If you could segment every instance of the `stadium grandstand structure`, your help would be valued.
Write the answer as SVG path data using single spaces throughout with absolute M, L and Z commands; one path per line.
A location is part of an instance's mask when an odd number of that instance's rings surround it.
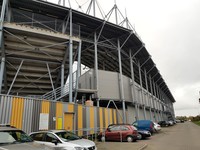
M 0 1 L 1 9 L 0 39 L 1 57 L 0 80 L 0 95 L 13 95 L 44 100 L 69 102 L 70 103 L 84 103 L 88 100 L 91 100 L 95 106 L 111 107 L 123 110 L 123 120 L 125 123 L 127 119 L 132 120 L 141 118 L 155 120 L 174 119 L 174 111 L 173 104 L 175 100 L 168 87 L 165 81 L 160 73 L 142 41 L 126 17 L 122 16 L 123 20 L 119 23 L 118 14 L 122 15 L 116 4 L 102 19 L 95 16 L 95 6 L 98 4 L 96 0 L 91 0 L 86 13 L 81 12 L 61 5 L 61 0 L 58 5 L 47 1 L 37 0 L 4 0 Z M 111 15 L 115 15 L 116 18 L 115 23 L 109 21 Z M 135 114 L 131 116 L 126 116 L 126 109 Z M 89 14 L 93 7 L 93 15 Z M 83 70 L 87 67 L 87 71 Z

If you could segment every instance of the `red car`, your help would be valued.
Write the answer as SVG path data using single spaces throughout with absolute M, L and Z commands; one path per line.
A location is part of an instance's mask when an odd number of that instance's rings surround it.
M 102 141 L 123 141 L 132 142 L 137 140 L 138 135 L 137 128 L 136 129 L 133 125 L 127 124 L 111 124 L 113 125 L 109 125 L 107 129 L 106 128 L 105 132 L 100 132 L 98 135 L 98 139 Z

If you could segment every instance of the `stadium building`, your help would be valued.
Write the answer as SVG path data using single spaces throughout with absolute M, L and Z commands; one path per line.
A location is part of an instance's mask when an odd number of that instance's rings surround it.
M 115 4 L 109 13 L 102 19 L 95 17 L 95 10 L 97 6 L 96 0 L 91 0 L 86 13 L 81 12 L 67 7 L 40 0 L 1 0 L 0 37 L 0 52 L 1 56 L 0 77 L 0 124 L 11 124 L 27 132 L 36 131 L 40 129 L 59 129 L 64 128 L 68 130 L 77 130 L 80 135 L 87 129 L 96 131 L 107 126 L 112 123 L 131 123 L 137 119 L 150 119 L 154 121 L 167 120 L 174 119 L 174 111 L 173 104 L 175 100 L 161 74 L 152 59 L 145 46 L 125 16 L 121 18 L 125 19 L 121 22 L 117 19 L 120 12 Z M 115 15 L 115 24 L 109 21 L 110 15 Z M 89 14 L 93 9 L 93 15 Z

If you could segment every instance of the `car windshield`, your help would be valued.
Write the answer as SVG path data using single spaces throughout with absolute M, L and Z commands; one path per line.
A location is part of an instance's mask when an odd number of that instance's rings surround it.
M 0 145 L 13 144 L 28 142 L 33 142 L 32 138 L 27 135 L 27 134 L 22 131 L 18 130 L 13 130 L 15 131 L 0 131 Z
M 59 132 L 55 133 L 56 135 L 60 137 L 63 141 L 68 142 L 66 141 L 71 141 L 81 139 L 80 137 L 71 132 L 67 131 L 61 131 L 63 132 Z

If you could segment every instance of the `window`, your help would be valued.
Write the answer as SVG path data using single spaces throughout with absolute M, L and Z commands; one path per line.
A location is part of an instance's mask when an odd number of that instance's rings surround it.
M 125 126 L 121 126 L 121 130 L 124 131 L 130 130 L 129 129 L 129 128 Z
M 120 131 L 120 126 L 112 126 L 110 129 L 110 131 Z
M 60 136 L 58 137 L 62 139 L 60 140 L 66 141 L 64 142 L 68 141 L 81 139 L 80 138 L 80 137 L 71 132 L 65 131 L 61 132 L 54 133 L 58 136 Z
M 15 144 L 18 143 L 31 142 L 33 141 L 30 136 L 27 135 L 27 134 L 20 130 L 12 130 L 10 131 L 1 131 L 0 134 L 0 145 L 3 144 L 7 144 L 11 143 Z
M 47 133 L 46 136 L 46 140 L 44 141 L 49 142 L 53 142 L 51 141 L 55 140 L 59 141 L 56 136 L 51 133 Z
M 43 140 L 44 134 L 45 133 L 35 133 L 37 134 L 32 134 L 31 136 L 34 140 L 39 141 L 45 141 Z

